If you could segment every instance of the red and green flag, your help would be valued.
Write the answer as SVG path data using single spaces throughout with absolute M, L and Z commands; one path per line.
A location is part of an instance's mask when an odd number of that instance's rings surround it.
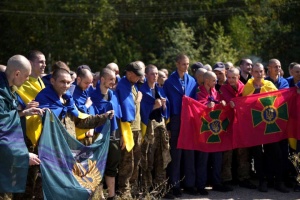
M 297 95 L 296 91 L 289 89 L 280 90 L 266 93 L 258 94 L 254 94 L 249 96 L 233 98 L 233 102 L 235 103 L 235 107 L 236 111 L 235 116 L 236 119 L 233 125 L 233 132 L 234 136 L 233 145 L 236 148 L 248 147 L 253 146 L 275 142 L 277 142 L 288 137 L 289 137 L 288 132 L 287 126 L 290 119 L 290 114 L 294 115 L 294 112 L 296 112 L 296 105 L 294 99 L 296 99 Z M 295 136 L 290 135 L 291 138 Z
M 228 106 L 224 107 L 220 105 L 215 106 L 213 109 L 208 108 L 197 101 L 191 98 L 184 96 L 182 101 L 181 124 L 180 132 L 177 147 L 182 149 L 193 150 L 197 150 L 207 152 L 215 152 L 227 150 L 232 148 L 232 136 L 230 122 L 230 117 L 233 111 Z

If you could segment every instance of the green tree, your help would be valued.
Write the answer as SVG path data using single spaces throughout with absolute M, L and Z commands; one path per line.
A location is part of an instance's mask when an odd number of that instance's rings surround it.
M 205 50 L 207 54 L 207 60 L 204 60 L 208 63 L 214 64 L 215 63 L 221 61 L 221 62 L 225 62 L 229 61 L 233 63 L 235 63 L 238 59 L 238 54 L 237 50 L 233 47 L 232 39 L 229 35 L 225 35 L 224 31 L 224 27 L 219 23 L 213 23 L 213 28 L 209 32 L 207 35 L 208 43 L 206 47 L 205 45 Z

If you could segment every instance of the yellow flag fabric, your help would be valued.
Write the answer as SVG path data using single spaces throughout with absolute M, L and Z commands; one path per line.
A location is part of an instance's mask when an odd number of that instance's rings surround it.
M 84 139 L 86 135 L 85 134 L 86 132 L 90 130 L 91 129 L 82 129 L 75 127 L 76 137 L 79 141 L 80 140 Z M 83 119 L 87 119 L 85 118 L 89 117 L 89 115 L 85 113 L 81 112 L 78 110 L 78 118 Z
M 124 142 L 126 146 L 127 151 L 130 152 L 134 146 L 134 142 L 133 135 L 130 124 L 129 122 L 121 122 L 123 121 L 120 122 L 121 130 Z
M 24 83 L 21 87 L 19 87 L 17 92 L 20 97 L 21 97 L 25 104 L 27 104 L 31 101 L 34 100 L 37 95 L 45 86 L 43 82 L 39 77 L 38 79 L 31 77 L 29 77 L 29 80 Z
M 21 98 L 24 102 L 26 104 L 27 104 L 33 100 L 34 100 L 37 95 L 45 86 L 43 82 L 40 78 L 36 79 L 36 78 L 30 76 L 28 81 L 27 81 L 16 91 Z M 31 141 L 34 146 L 36 145 L 41 133 L 42 129 L 41 119 L 40 116 L 26 116 L 26 134 L 27 136 Z
M 267 92 L 276 91 L 277 89 L 275 85 L 271 82 L 267 80 L 262 80 L 263 87 L 262 85 L 260 93 L 264 93 Z M 255 89 L 253 84 L 253 80 L 255 79 L 251 78 L 253 79 L 249 79 L 247 83 L 245 84 L 242 94 L 242 96 L 246 96 L 254 93 Z

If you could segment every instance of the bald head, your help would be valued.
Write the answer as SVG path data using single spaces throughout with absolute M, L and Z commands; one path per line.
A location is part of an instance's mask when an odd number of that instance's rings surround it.
M 204 73 L 203 78 L 204 82 L 204 86 L 208 89 L 209 88 L 213 88 L 215 87 L 217 78 L 215 73 L 210 71 L 206 71 L 208 72 Z
M 25 57 L 21 55 L 15 55 L 9 59 L 7 63 L 7 67 L 6 71 L 8 74 L 13 72 L 17 70 L 22 71 L 30 71 L 31 69 L 31 65 L 28 59 Z
M 205 72 L 206 74 L 207 70 L 203 68 L 198 68 L 195 73 L 195 77 L 197 81 L 198 84 L 201 85 L 202 85 L 204 81 L 204 77 L 203 79 Z
M 119 74 L 119 68 L 117 64 L 115 63 L 110 63 L 105 67 L 115 72 L 116 75 Z
M 100 74 L 100 77 L 115 76 L 115 75 L 114 71 L 109 68 L 103 68 Z
M 216 74 L 214 72 L 208 71 L 205 73 L 204 72 L 203 79 L 205 80 L 213 78 L 216 78 Z
M 19 87 L 27 80 L 28 80 L 29 75 L 31 72 L 31 65 L 28 59 L 25 57 L 21 55 L 15 55 L 9 59 L 7 63 L 7 67 L 5 73 L 8 79 L 9 84 L 10 86 L 14 85 L 18 87 Z
M 227 73 L 232 73 L 234 75 L 238 76 L 240 72 L 239 69 L 235 68 L 236 67 L 232 67 L 228 69 Z
M 5 72 L 6 68 L 6 66 L 4 65 L 0 65 L 0 72 Z

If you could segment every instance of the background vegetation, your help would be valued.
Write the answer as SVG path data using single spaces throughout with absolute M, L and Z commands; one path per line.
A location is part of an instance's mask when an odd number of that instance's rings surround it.
M 199 61 L 213 65 L 217 61 L 230 61 L 236 64 L 243 57 L 250 57 L 256 61 L 265 62 L 271 58 L 278 58 L 282 63 L 283 69 L 287 67 L 290 62 L 299 62 L 300 50 L 300 11 L 300 1 L 296 0 L 67 0 L 1 0 L 0 5 L 0 64 L 6 64 L 8 58 L 15 54 L 26 54 L 29 50 L 38 49 L 45 54 L 49 67 L 54 61 L 61 60 L 67 62 L 73 70 L 81 64 L 89 64 L 94 71 L 98 71 L 109 62 L 116 62 L 122 68 L 128 63 L 135 60 L 141 60 L 148 64 L 156 64 L 159 68 L 166 67 L 170 69 L 174 66 L 174 57 L 179 52 L 183 52 L 190 56 L 190 62 Z

